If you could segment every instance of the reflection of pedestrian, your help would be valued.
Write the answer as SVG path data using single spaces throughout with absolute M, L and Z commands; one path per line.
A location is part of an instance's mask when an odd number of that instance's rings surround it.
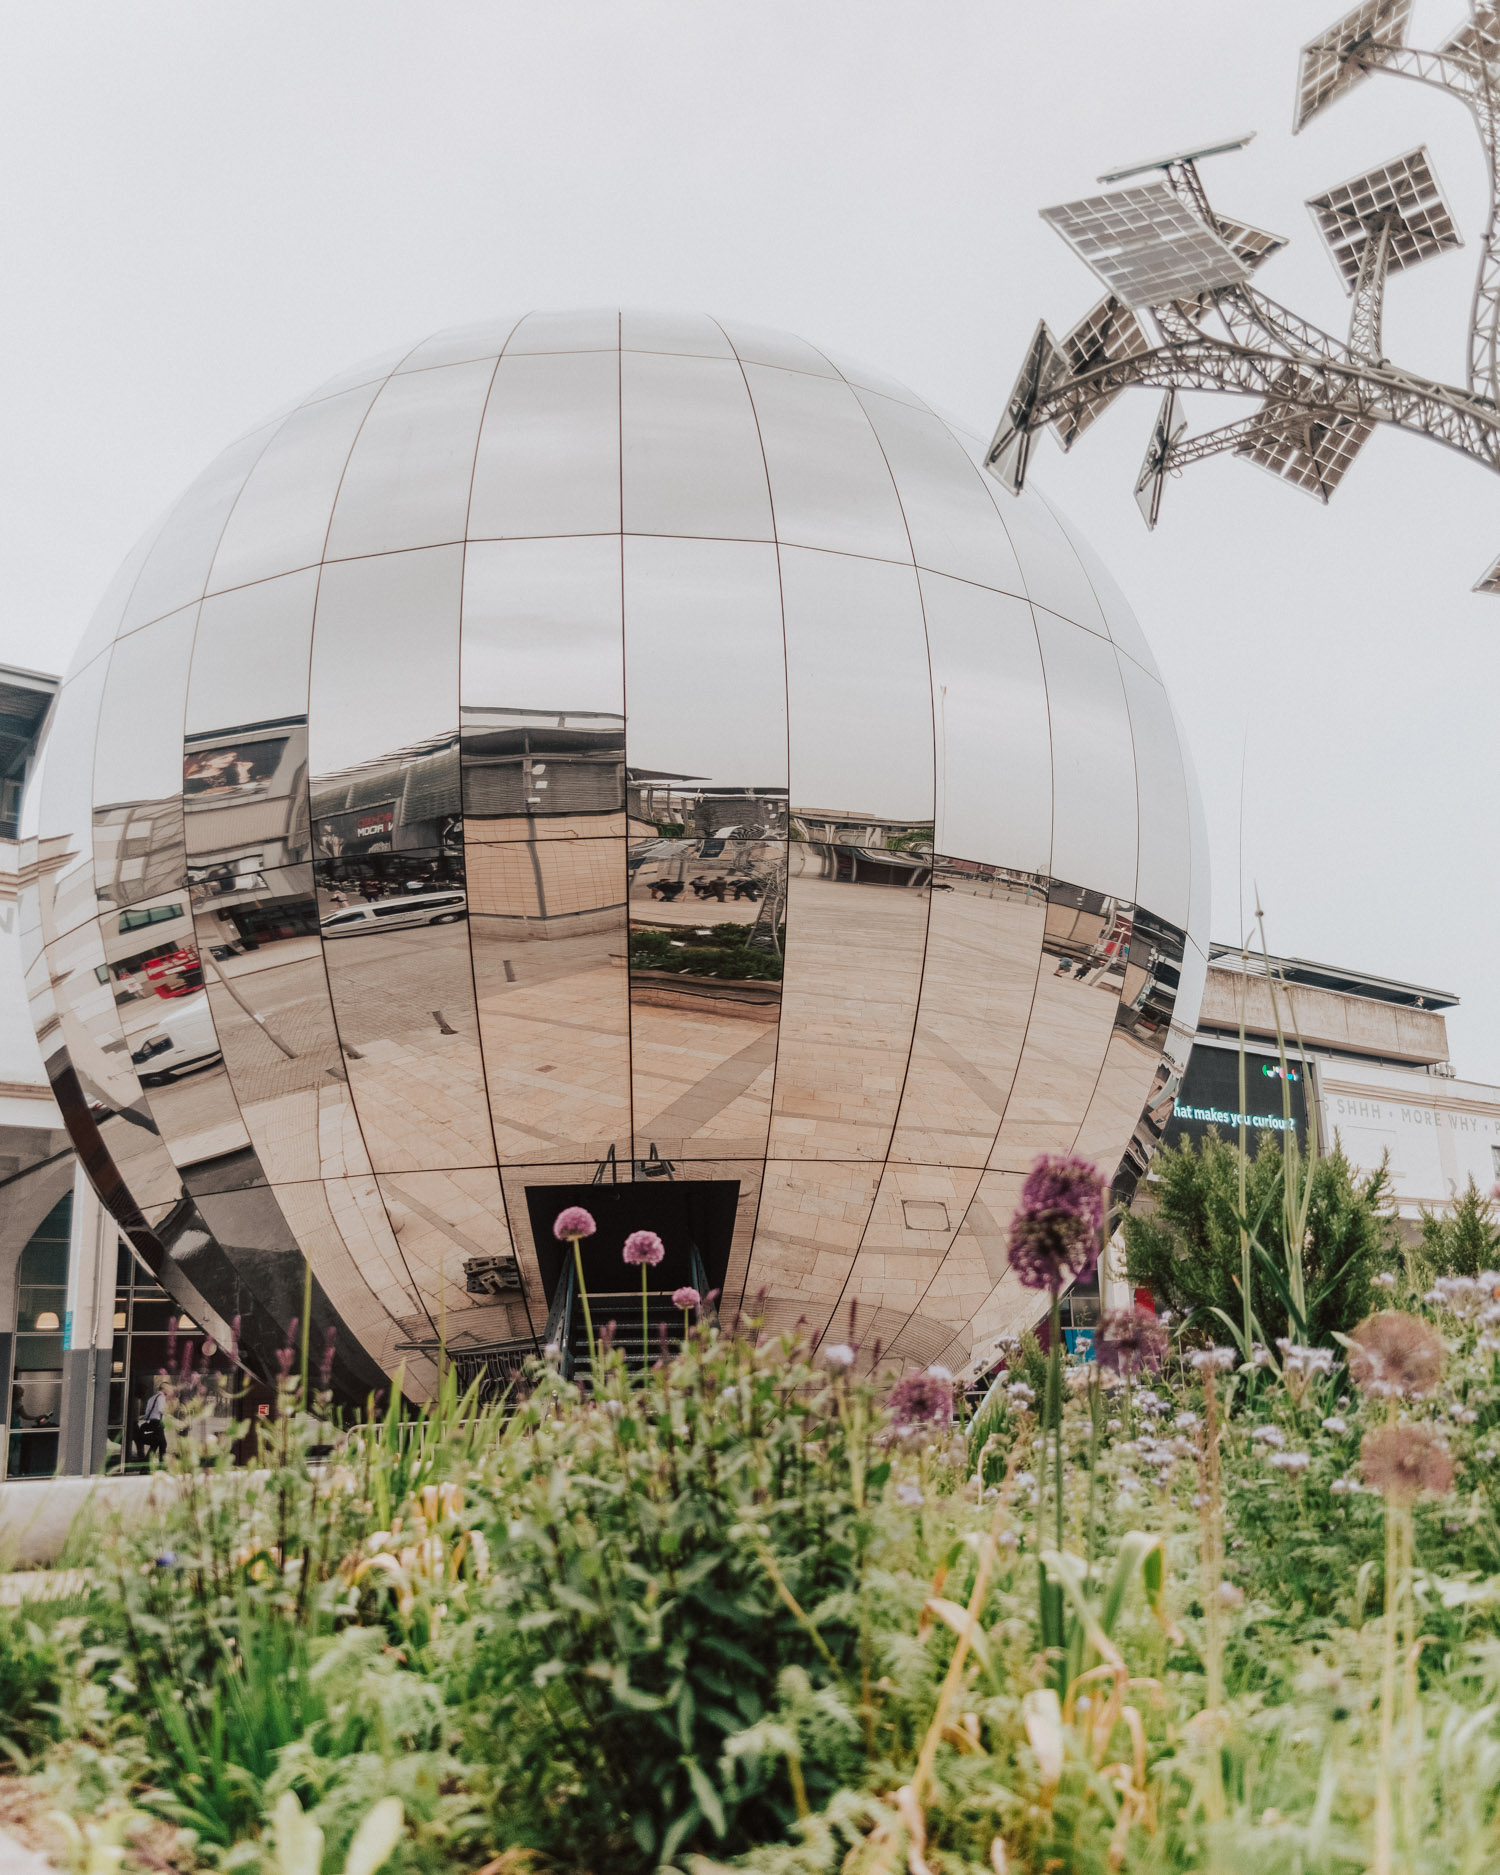
M 365 901 L 370 903 L 377 902 L 382 896 L 381 887 L 378 881 L 368 879 L 361 882 L 359 888 L 361 896 Z
M 341 908 L 347 905 L 346 896 L 336 883 L 329 890 L 329 901 L 333 906 Z
M 135 1430 L 135 1443 L 144 1461 L 153 1455 L 164 1457 L 167 1449 L 164 1429 L 165 1399 L 163 1391 L 159 1387 L 147 1398 Z

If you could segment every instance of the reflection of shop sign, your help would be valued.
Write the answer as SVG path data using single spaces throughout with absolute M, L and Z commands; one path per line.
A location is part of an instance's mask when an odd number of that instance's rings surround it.
M 389 809 L 376 812 L 359 814 L 356 819 L 355 838 L 366 839 L 389 835 L 393 825 L 393 811 Z

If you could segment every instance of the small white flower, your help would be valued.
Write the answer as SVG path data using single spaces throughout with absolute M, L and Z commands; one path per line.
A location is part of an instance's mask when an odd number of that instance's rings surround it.
M 948 1368 L 940 1364 L 933 1364 L 926 1370 L 929 1377 L 942 1381 L 952 1381 L 954 1373 Z
M 1359 1481 L 1353 1477 L 1346 1475 L 1333 1481 L 1330 1487 L 1331 1493 L 1337 1495 L 1355 1494 L 1361 1491 L 1362 1487 Z
M 1218 1598 L 1224 1606 L 1232 1609 L 1242 1606 L 1245 1600 L 1244 1591 L 1236 1584 L 1223 1580 L 1219 1585 L 1217 1592 Z
M 1463 1408 L 1454 1411 L 1453 1416 L 1460 1425 L 1471 1425 L 1477 1422 L 1478 1414 L 1474 1409 Z
M 1296 1474 L 1305 1471 L 1310 1463 L 1309 1454 L 1302 1452 L 1275 1451 L 1269 1454 L 1266 1462 L 1270 1467 Z
M 1339 1415 L 1330 1415 L 1321 1421 L 1323 1429 L 1333 1434 L 1341 1436 L 1347 1432 L 1347 1422 Z
M 1224 1372 L 1231 1371 L 1238 1363 L 1237 1351 L 1231 1347 L 1215 1346 L 1193 1352 L 1189 1358 L 1194 1370 Z
M 1199 1416 L 1189 1411 L 1183 1411 L 1176 1414 L 1173 1423 L 1175 1427 L 1182 1431 L 1188 1431 L 1196 1428 L 1199 1423 Z
M 1376 1274 L 1373 1280 L 1375 1284 L 1384 1289 L 1393 1290 L 1396 1285 L 1396 1276 L 1392 1273 L 1385 1270 Z
M 1007 1388 L 1007 1395 L 1013 1404 L 1020 1405 L 1028 1405 L 1034 1402 L 1035 1396 L 1034 1390 L 1024 1381 L 1017 1381 L 1010 1384 Z
M 924 1502 L 924 1497 L 920 1488 L 914 1484 L 907 1482 L 903 1482 L 897 1485 L 896 1495 L 898 1500 L 902 1505 L 910 1507 L 920 1507 Z
M 723 1403 L 730 1403 L 737 1399 L 738 1389 L 733 1383 L 723 1389 L 720 1398 Z
M 1024 1470 L 1016 1473 L 1013 1482 L 1017 1488 L 1026 1489 L 1034 1487 L 1036 1482 L 1034 1474 L 1029 1471 Z
M 1008 1528 L 999 1533 L 997 1540 L 1000 1546 L 1004 1548 L 1013 1548 L 1018 1547 L 1019 1539 L 1016 1533 Z
M 855 1359 L 855 1350 L 847 1344 L 834 1344 L 823 1349 L 823 1358 L 829 1365 L 840 1368 L 846 1368 L 852 1365 Z
M 1118 1419 L 1109 1419 L 1106 1424 L 1106 1430 L 1112 1434 L 1118 1434 L 1123 1428 L 1123 1422 Z
M 1267 1424 L 1255 1428 L 1251 1434 L 1251 1439 L 1276 1448 L 1284 1447 L 1286 1441 L 1285 1434 L 1276 1426 Z
M 544 1358 L 550 1361 L 559 1359 L 561 1354 L 561 1345 L 556 1342 L 548 1342 L 544 1348 Z

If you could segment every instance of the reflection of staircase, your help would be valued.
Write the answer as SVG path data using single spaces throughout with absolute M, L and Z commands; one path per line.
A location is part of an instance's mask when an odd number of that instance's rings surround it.
M 640 1289 L 589 1292 L 589 1304 L 596 1340 L 601 1338 L 608 1322 L 615 1322 L 612 1347 L 623 1355 L 628 1370 L 638 1372 L 661 1355 L 661 1329 L 665 1327 L 669 1355 L 679 1351 L 683 1338 L 683 1312 L 672 1304 L 671 1290 L 648 1289 L 646 1332 L 643 1359 L 642 1303 Z M 546 1342 L 560 1349 L 563 1377 L 585 1380 L 589 1371 L 588 1338 L 583 1309 L 577 1295 L 576 1273 L 571 1258 L 565 1266 L 548 1320 Z M 692 1248 L 693 1284 L 703 1296 L 707 1291 L 705 1272 L 696 1244 Z

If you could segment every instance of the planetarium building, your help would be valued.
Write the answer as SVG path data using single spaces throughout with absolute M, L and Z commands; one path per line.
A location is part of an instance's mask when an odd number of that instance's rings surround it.
M 121 568 L 62 688 L 29 804 L 28 990 L 53 1089 L 89 1175 L 132 1246 L 189 1314 L 264 1370 L 306 1305 L 346 1395 L 399 1375 L 410 1398 L 431 1393 L 445 1348 L 469 1374 L 571 1333 L 572 1282 L 550 1224 L 565 1203 L 584 1202 L 600 1222 L 584 1253 L 590 1292 L 624 1290 L 623 1233 L 653 1227 L 669 1248 L 656 1279 L 759 1304 L 771 1323 L 875 1338 L 894 1356 L 963 1368 L 1035 1307 L 1005 1273 L 1005 1229 L 1025 1170 L 1041 1150 L 1081 1152 L 1127 1187 L 1153 1150 L 1195 1027 L 1205 968 L 1206 858 L 1191 779 L 1161 680 L 1132 613 L 1085 544 L 1034 491 L 1013 501 L 976 466 L 983 451 L 902 386 L 787 336 L 690 314 L 534 313 L 450 331 L 346 373 L 227 449 Z

